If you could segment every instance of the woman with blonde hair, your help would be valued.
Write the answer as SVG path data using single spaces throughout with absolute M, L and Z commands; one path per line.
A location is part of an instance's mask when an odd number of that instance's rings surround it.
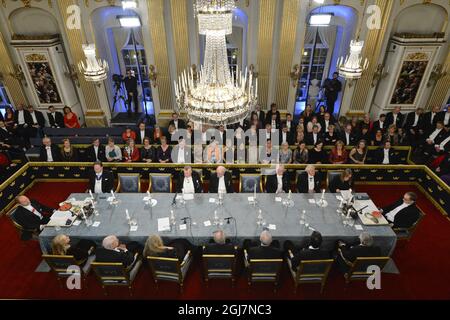
M 78 159 L 78 154 L 77 149 L 72 146 L 69 139 L 68 140 L 67 138 L 63 140 L 63 145 L 61 149 L 61 160 L 64 162 L 76 162 L 80 159 Z
M 176 239 L 170 242 L 169 246 L 165 246 L 162 239 L 159 235 L 150 235 L 146 241 L 143 253 L 144 257 L 153 256 L 173 258 L 177 258 L 181 261 L 183 260 L 188 250 L 191 250 L 192 246 L 188 240 L 184 239 Z
M 82 239 L 78 241 L 75 245 L 72 244 L 69 236 L 61 234 L 54 237 L 51 244 L 52 252 L 53 255 L 65 255 L 74 256 L 75 260 L 81 263 L 85 262 L 88 258 L 94 251 L 96 247 L 95 243 L 93 241 Z

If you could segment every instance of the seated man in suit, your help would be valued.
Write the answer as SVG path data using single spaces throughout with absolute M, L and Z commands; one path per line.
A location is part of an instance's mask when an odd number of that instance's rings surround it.
M 142 247 L 138 243 L 132 242 L 127 245 L 120 243 L 118 238 L 114 235 L 110 235 L 103 239 L 102 246 L 101 248 L 97 248 L 96 253 L 96 262 L 113 263 L 122 263 L 126 267 L 132 267 L 135 262 L 137 258 L 142 252 Z
M 55 128 L 63 128 L 65 127 L 64 122 L 64 117 L 62 113 L 57 111 L 56 111 L 54 106 L 49 106 L 47 115 L 49 121 L 50 127 Z
M 35 111 L 33 106 L 30 105 L 28 108 L 29 113 L 31 116 L 32 120 L 32 124 L 30 128 L 31 135 L 34 137 L 39 136 L 37 137 L 42 137 L 43 135 L 43 128 L 45 127 L 46 121 L 44 115 L 39 111 Z
M 192 167 L 188 166 L 185 166 L 182 174 L 180 174 L 179 180 L 177 184 L 177 192 L 180 193 L 184 192 L 185 193 L 202 193 L 203 187 L 198 173 L 197 172 L 192 170 Z
M 216 172 L 211 174 L 209 181 L 209 192 L 212 193 L 218 193 L 219 191 L 223 193 L 233 193 L 234 191 L 233 189 L 231 173 L 224 168 L 226 167 L 220 166 L 216 168 Z
M 392 228 L 408 228 L 412 226 L 418 220 L 420 216 L 420 212 L 416 205 L 417 195 L 412 192 L 407 192 L 403 197 L 403 199 L 401 199 L 391 205 L 384 208 L 380 209 L 380 211 L 391 224 Z
M 381 148 L 381 147 L 377 150 L 376 151 L 374 155 L 374 162 L 377 164 L 386 164 L 384 165 L 393 164 L 398 164 L 398 160 L 394 150 L 393 150 L 391 146 L 391 142 L 387 139 L 384 143 L 384 147 Z
M 204 254 L 218 254 L 222 255 L 229 254 L 235 254 L 236 251 L 234 246 L 231 244 L 227 242 L 226 236 L 223 230 L 218 230 L 213 233 L 213 240 L 214 242 L 207 245 L 205 247 L 203 251 Z
M 87 148 L 86 151 L 86 157 L 88 162 L 107 162 L 105 150 L 105 146 L 100 143 L 100 139 L 98 138 L 94 138 L 93 142 L 92 140 L 92 145 Z
M 171 121 L 169 122 L 169 126 L 172 125 L 174 126 L 176 130 L 183 129 L 187 128 L 186 127 L 186 125 L 184 121 L 185 120 L 179 119 L 179 115 L 176 113 L 174 113 L 173 112 Z
M 435 153 L 435 147 L 436 145 L 440 145 L 446 138 L 448 136 L 448 132 L 445 130 L 444 125 L 442 121 L 437 121 L 435 130 L 431 132 L 431 134 L 425 139 L 424 148 L 424 154 L 425 156 L 429 156 Z
M 89 190 L 94 193 L 98 194 L 105 193 L 109 193 L 113 190 L 114 186 L 114 175 L 110 171 L 104 170 L 101 162 L 96 162 L 94 165 L 94 171 L 90 174 L 89 179 Z
M 348 146 L 354 146 L 356 143 L 357 138 L 355 134 L 353 132 L 353 128 L 351 124 L 347 124 L 345 127 L 344 132 L 341 133 L 341 139 L 347 147 Z
M 43 205 L 36 201 L 32 200 L 25 196 L 18 196 L 15 201 L 19 204 L 16 209 L 14 213 L 14 220 L 21 226 L 25 229 L 30 230 L 34 230 L 38 232 L 42 231 L 46 224 L 50 221 L 50 217 L 54 210 L 54 209 Z M 23 240 L 30 239 L 32 234 L 27 232 L 23 234 Z
M 56 162 L 61 160 L 61 154 L 60 150 L 57 146 L 52 144 L 51 139 L 45 136 L 42 140 L 43 145 L 40 148 L 40 161 L 45 162 Z
M 308 146 L 309 145 L 316 145 L 318 142 L 323 140 L 322 132 L 321 134 L 319 131 L 319 126 L 315 125 L 314 124 L 312 131 L 312 132 L 307 134 L 305 140 Z
M 359 237 L 359 241 L 352 244 L 347 244 L 342 241 L 338 241 L 338 250 L 336 260 L 338 267 L 342 273 L 348 272 L 351 266 L 355 260 L 359 257 L 378 257 L 381 255 L 381 251 L 379 247 L 373 246 L 373 239 L 371 235 L 366 232 L 362 232 Z
M 312 165 L 308 165 L 305 169 L 306 174 L 304 174 L 300 175 L 298 180 L 297 183 L 297 187 L 298 193 L 320 193 L 321 191 L 321 182 L 320 173 L 317 172 L 315 167 Z
M 280 259 L 283 257 L 283 253 L 280 248 L 276 247 L 278 243 L 277 244 L 273 243 L 272 234 L 267 230 L 263 230 L 260 236 L 260 246 L 252 246 L 250 242 L 244 240 L 244 247 L 247 251 L 248 255 L 247 260 L 257 259 Z
M 140 122 L 138 125 L 138 127 L 135 133 L 136 135 L 136 144 L 142 145 L 144 144 L 144 140 L 147 136 L 148 137 L 150 138 L 151 134 L 150 130 L 146 129 L 146 125 L 145 122 Z
M 291 260 L 292 270 L 297 272 L 297 268 L 302 261 L 311 260 L 315 260 L 330 259 L 330 253 L 326 250 L 321 249 L 322 241 L 322 236 L 318 231 L 313 231 L 308 241 L 298 248 L 295 247 L 290 240 L 286 241 L 284 246 L 286 249 L 291 251 L 292 255 L 288 254 L 287 257 Z
M 267 176 L 266 183 L 266 192 L 269 193 L 288 193 L 290 189 L 290 182 L 289 175 L 286 171 L 284 166 L 283 165 L 279 165 L 276 169 L 276 174 Z

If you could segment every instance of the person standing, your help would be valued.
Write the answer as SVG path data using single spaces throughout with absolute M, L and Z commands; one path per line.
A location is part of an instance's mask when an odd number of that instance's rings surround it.
M 124 82 L 128 97 L 127 104 L 128 110 L 128 115 L 131 116 L 132 111 L 131 104 L 133 100 L 134 106 L 134 112 L 138 114 L 138 82 L 136 77 L 132 75 L 131 69 L 127 71 L 127 75 L 124 79 Z
M 327 101 L 327 112 L 328 112 L 332 115 L 334 115 L 335 102 L 336 102 L 340 91 L 342 90 L 342 85 L 340 81 L 338 79 L 339 73 L 335 72 L 334 71 L 332 79 L 326 79 L 324 83 L 325 94 Z

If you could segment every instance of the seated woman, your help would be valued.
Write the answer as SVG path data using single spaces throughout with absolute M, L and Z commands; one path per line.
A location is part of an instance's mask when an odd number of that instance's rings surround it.
M 108 162 L 118 162 L 122 161 L 122 153 L 120 148 L 116 145 L 115 144 L 114 139 L 110 137 L 108 140 L 108 144 L 106 145 L 105 150 L 106 158 Z
M 295 151 L 294 152 L 293 158 L 294 164 L 307 164 L 308 162 L 309 156 L 309 152 L 304 141 L 302 141 L 297 147 Z
M 136 140 L 136 133 L 130 128 L 126 128 L 125 132 L 123 132 L 122 137 L 124 143 L 125 143 L 130 139 Z
M 285 142 L 281 144 L 281 148 L 279 152 L 279 158 L 280 164 L 291 164 L 292 162 L 292 151 L 289 147 L 289 143 Z
M 170 163 L 171 161 L 171 153 L 172 149 L 167 143 L 167 141 L 165 137 L 163 135 L 160 140 L 161 145 L 159 146 L 158 147 L 156 151 L 156 161 L 160 163 Z
M 303 128 L 301 128 L 296 131 L 296 136 L 294 141 L 294 145 L 297 146 L 298 146 L 305 141 L 305 135 L 303 131 Z
M 308 133 L 312 133 L 313 132 L 313 128 L 314 126 L 318 126 L 319 129 L 318 132 L 321 132 L 322 128 L 320 123 L 319 122 L 317 118 L 317 116 L 313 116 L 310 122 L 307 123 L 307 131 Z
M 7 106 L 6 108 L 5 106 L 5 112 L 4 121 L 7 128 L 7 129 L 12 130 L 14 127 L 15 122 L 14 121 L 14 113 L 11 107 Z
M 160 236 L 158 235 L 150 235 L 145 243 L 144 252 L 143 250 L 144 257 L 153 256 L 163 257 L 170 258 L 178 258 L 180 262 L 183 260 L 187 252 L 192 249 L 192 245 L 188 240 L 184 239 L 178 239 L 172 240 L 166 247 L 164 244 Z
M 378 130 L 377 130 L 373 138 L 372 137 L 371 145 L 374 146 L 380 147 L 384 145 L 384 138 L 383 133 L 381 129 L 380 129 Z
M 141 161 L 147 163 L 153 163 L 156 157 L 156 152 L 152 145 L 150 143 L 150 138 L 146 137 L 145 137 L 143 142 L 145 143 L 141 149 Z
M 77 115 L 73 112 L 72 111 L 70 107 L 66 106 L 63 108 L 64 116 L 64 124 L 66 128 L 80 128 L 80 124 L 79 124 Z
M 325 133 L 323 139 L 324 137 L 324 142 L 326 146 L 328 146 L 335 145 L 338 140 L 338 136 L 335 132 L 335 126 L 330 124 L 328 127 L 328 132 Z
M 371 135 L 369 130 L 369 126 L 368 126 L 364 124 L 364 125 L 361 126 L 361 132 L 359 138 L 359 140 L 365 140 L 366 142 L 366 144 L 370 142 L 371 139 Z
M 153 134 L 153 140 L 155 144 L 161 144 L 161 139 L 163 136 L 163 134 L 160 127 L 159 126 L 155 126 Z
M 388 131 L 385 136 L 385 140 L 389 140 L 390 141 L 392 146 L 398 146 L 399 144 L 399 137 L 397 133 L 397 129 L 396 125 L 393 124 L 389 126 Z
M 315 145 L 314 148 L 309 151 L 309 158 L 308 162 L 311 164 L 322 164 L 327 163 L 327 157 L 326 153 L 323 149 L 324 145 L 322 141 L 318 141 Z
M 123 156 L 124 162 L 139 162 L 140 160 L 140 153 L 139 149 L 135 146 L 135 142 L 133 139 L 129 139 L 126 144 L 125 148 L 124 149 Z
M 345 150 L 343 141 L 339 140 L 335 143 L 335 147 L 331 150 L 329 158 L 330 163 L 333 164 L 343 164 L 347 163 L 348 157 L 348 152 Z
M 74 256 L 75 260 L 81 264 L 85 262 L 91 254 L 93 254 L 96 247 L 95 242 L 88 240 L 82 239 L 73 245 L 69 236 L 61 234 L 53 238 L 51 246 L 53 255 L 61 255 Z
M 335 179 L 331 181 L 330 182 L 329 188 L 332 193 L 339 193 L 339 192 L 348 190 L 353 189 L 353 175 L 352 170 L 347 168 L 342 173 L 339 178 Z
M 61 149 L 61 161 L 66 162 L 75 162 L 79 161 L 79 158 L 77 149 L 73 147 L 72 146 L 69 139 L 64 139 L 63 142 L 63 146 Z
M 366 141 L 364 140 L 360 140 L 357 146 L 354 147 L 350 152 L 349 156 L 349 160 L 351 164 L 365 164 L 366 159 L 367 155 L 367 150 Z

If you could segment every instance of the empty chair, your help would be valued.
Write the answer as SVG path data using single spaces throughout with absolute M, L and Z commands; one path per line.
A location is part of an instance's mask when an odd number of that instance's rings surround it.
M 230 279 L 233 287 L 236 280 L 236 265 L 237 247 L 234 247 L 235 251 L 234 254 L 211 254 L 203 253 L 202 257 L 203 263 L 204 279 L 207 285 L 210 279 Z M 205 251 L 205 247 L 203 247 L 203 251 Z
M 239 187 L 239 192 L 242 193 L 252 193 L 254 192 L 255 184 L 256 186 L 256 192 L 259 193 L 263 193 L 262 176 L 259 174 L 240 174 Z
M 244 250 L 245 259 L 249 262 L 247 267 L 248 271 L 248 285 L 250 286 L 256 282 L 272 282 L 274 285 L 274 291 L 276 291 L 279 281 L 283 259 L 248 259 L 247 250 Z
M 118 174 L 118 185 L 117 187 L 116 192 L 125 193 L 140 193 L 141 191 L 140 174 L 136 173 L 137 174 L 128 174 L 120 173 L 122 174 Z
M 170 174 L 163 174 L 151 173 L 149 176 L 149 192 L 156 193 L 171 193 L 172 191 L 172 175 Z
M 343 170 L 335 171 L 332 170 L 327 172 L 327 187 L 330 191 L 332 193 L 336 193 L 336 188 L 337 182 L 340 178 Z

